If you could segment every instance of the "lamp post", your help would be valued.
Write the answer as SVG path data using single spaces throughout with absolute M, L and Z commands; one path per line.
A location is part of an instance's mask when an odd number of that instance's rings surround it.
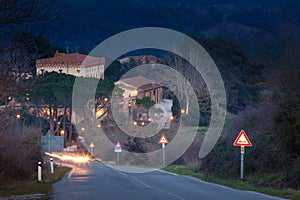
M 22 136 L 24 136 L 24 132 L 25 118 L 22 123 Z M 21 114 L 17 114 L 16 117 L 18 120 L 21 119 Z
M 65 131 L 66 130 L 62 129 L 60 131 L 60 136 L 63 136 L 63 146 L 65 147 L 66 146 L 65 135 Z

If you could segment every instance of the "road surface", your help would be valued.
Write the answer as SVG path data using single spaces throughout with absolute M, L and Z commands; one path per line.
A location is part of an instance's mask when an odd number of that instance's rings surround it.
M 177 175 L 158 170 L 146 173 L 126 173 L 109 167 L 99 162 L 94 161 L 87 165 L 76 166 L 70 174 L 63 180 L 54 184 L 50 199 L 61 200 L 78 200 L 82 199 L 87 200 L 159 200 L 198 200 L 196 199 L 207 200 L 263 200 L 280 199 L 280 198 L 269 196 L 263 194 L 247 191 L 242 191 L 233 189 L 219 185 L 208 183 L 192 177 Z

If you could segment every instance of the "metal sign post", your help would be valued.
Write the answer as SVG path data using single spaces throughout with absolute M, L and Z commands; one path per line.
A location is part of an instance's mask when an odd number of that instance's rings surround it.
M 115 146 L 115 151 L 117 154 L 117 163 L 118 165 L 120 161 L 120 157 L 119 153 L 122 152 L 122 146 L 120 142 L 117 142 Z
M 119 164 L 119 160 L 120 160 L 119 156 L 119 152 L 117 152 L 117 164 Z
M 163 159 L 163 165 L 165 165 L 165 143 L 162 143 Z
M 240 146 L 241 148 L 241 155 L 240 172 L 240 178 L 243 179 L 244 177 L 244 160 L 245 146 L 249 146 L 248 147 L 252 146 L 252 144 L 249 139 L 244 130 L 241 130 L 239 134 L 233 144 L 235 146 Z
M 241 147 L 241 165 L 240 169 L 241 167 L 240 172 L 240 178 L 243 179 L 244 177 L 244 148 L 246 147 L 242 146 Z
M 163 159 L 162 164 L 165 165 L 165 145 L 169 143 L 169 142 L 165 135 L 163 134 L 162 134 L 158 142 L 158 144 L 162 144 L 162 158 L 163 156 L 162 161 Z

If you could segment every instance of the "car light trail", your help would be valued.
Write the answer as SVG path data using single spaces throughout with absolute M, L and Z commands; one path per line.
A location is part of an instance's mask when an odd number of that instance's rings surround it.
M 45 152 L 45 154 L 55 158 L 61 159 L 59 160 L 64 161 L 68 161 L 74 163 L 81 164 L 88 163 L 90 159 L 90 157 L 86 155 L 70 154 L 60 154 Z

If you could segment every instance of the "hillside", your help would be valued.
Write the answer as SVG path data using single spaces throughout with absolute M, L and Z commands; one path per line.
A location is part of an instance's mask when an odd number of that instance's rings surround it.
M 55 20 L 30 28 L 36 31 L 47 35 L 54 44 L 58 44 L 64 47 L 68 46 L 72 52 L 80 48 L 89 51 L 102 41 L 107 38 L 122 31 L 138 27 L 152 26 L 170 28 L 191 35 L 201 35 L 207 37 L 212 37 L 216 36 L 236 38 L 241 41 L 247 40 L 252 37 L 262 36 L 266 38 L 274 38 L 279 37 L 284 28 L 284 24 L 288 21 L 295 24 L 299 29 L 300 17 L 299 12 L 300 6 L 299 2 L 295 0 L 286 1 L 256 0 L 250 1 L 214 0 L 208 1 L 184 0 L 167 0 L 163 1 L 155 0 L 147 2 L 138 0 L 124 1 L 119 0 L 103 1 L 91 0 L 87 2 L 82 0 L 66 0 L 59 3 L 59 13 Z

